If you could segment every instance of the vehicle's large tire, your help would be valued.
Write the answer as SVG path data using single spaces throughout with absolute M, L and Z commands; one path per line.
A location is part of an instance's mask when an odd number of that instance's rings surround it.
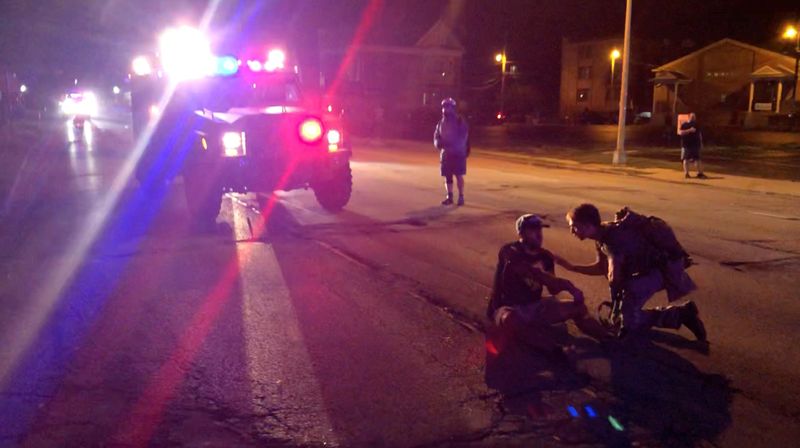
M 336 168 L 336 170 L 329 179 L 315 184 L 313 188 L 315 196 L 319 204 L 326 210 L 330 212 L 339 212 L 349 202 L 352 191 L 352 174 L 349 162 Z
M 199 175 L 193 175 L 185 172 L 184 177 L 184 188 L 187 205 L 192 218 L 198 225 L 209 225 L 214 223 L 219 213 L 222 199 L 222 193 L 221 189 L 216 188 Z

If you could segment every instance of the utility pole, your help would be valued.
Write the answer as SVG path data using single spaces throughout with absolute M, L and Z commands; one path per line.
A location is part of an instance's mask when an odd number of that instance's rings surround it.
M 617 146 L 613 158 L 613 165 L 623 165 L 626 163 L 625 144 L 625 130 L 628 89 L 630 62 L 630 39 L 632 0 L 627 0 L 626 7 L 625 25 L 622 67 L 621 92 L 620 96 L 618 122 Z
M 507 59 L 506 50 L 505 46 L 502 53 L 501 68 L 501 78 L 500 101 L 500 114 L 505 116 L 504 107 L 504 99 L 505 95 L 504 93 L 505 89 L 506 75 L 506 67 Z M 500 119 L 500 117 L 497 118 Z

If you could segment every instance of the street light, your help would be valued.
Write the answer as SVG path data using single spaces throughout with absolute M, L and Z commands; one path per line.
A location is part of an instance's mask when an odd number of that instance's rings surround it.
M 501 80 L 500 103 L 500 110 L 498 114 L 498 119 L 501 119 L 504 114 L 504 97 L 505 83 L 506 71 L 507 57 L 505 50 L 501 53 L 497 53 L 495 56 L 495 61 L 501 65 Z
M 618 49 L 614 48 L 611 52 L 610 54 L 611 64 L 611 79 L 612 89 L 613 87 L 614 78 L 615 72 L 615 61 L 621 57 L 621 53 Z
M 23 83 L 20 87 L 20 93 L 26 93 L 28 89 L 26 85 L 24 84 Z
M 800 63 L 800 33 L 795 26 L 789 25 L 785 30 L 782 37 L 787 40 L 795 40 L 795 46 L 794 50 L 795 54 L 794 86 L 793 110 L 797 110 L 798 92 L 798 66 Z M 779 97 L 778 101 L 780 101 Z

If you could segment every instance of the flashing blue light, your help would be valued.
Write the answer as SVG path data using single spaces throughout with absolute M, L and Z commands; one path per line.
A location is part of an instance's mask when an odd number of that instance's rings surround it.
M 216 74 L 224 76 L 228 76 L 233 75 L 237 73 L 239 68 L 239 64 L 237 59 L 231 56 L 223 56 L 217 58 L 216 65 Z
M 594 410 L 591 406 L 587 405 L 584 408 L 587 414 L 590 418 L 596 418 L 597 416 L 596 412 Z
M 572 406 L 568 406 L 567 408 L 569 413 L 572 417 L 577 418 L 579 417 L 579 414 L 576 408 Z

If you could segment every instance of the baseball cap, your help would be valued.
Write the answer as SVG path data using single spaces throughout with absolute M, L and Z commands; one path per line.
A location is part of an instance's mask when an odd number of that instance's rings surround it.
M 519 234 L 524 228 L 536 228 L 551 227 L 543 221 L 541 217 L 535 214 L 525 214 L 516 219 L 516 229 Z

